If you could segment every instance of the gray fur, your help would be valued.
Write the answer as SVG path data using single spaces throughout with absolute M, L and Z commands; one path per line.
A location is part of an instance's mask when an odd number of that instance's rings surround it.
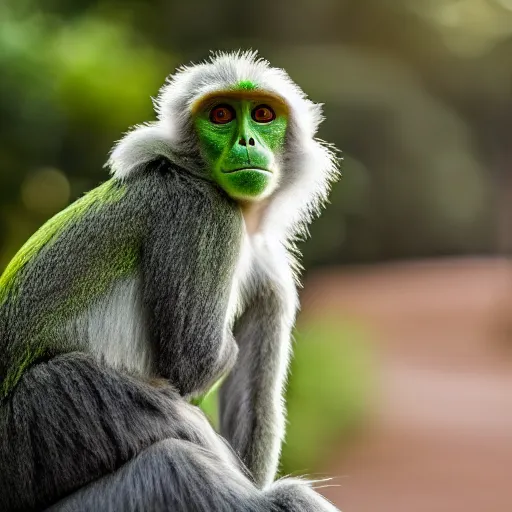
M 263 491 L 256 487 L 230 449 L 214 431 L 200 410 L 188 404 L 168 385 L 153 386 L 97 363 L 92 357 L 77 353 L 70 353 L 36 365 L 24 375 L 0 417 L 0 460 L 9 468 L 0 480 L 0 510 L 8 512 L 39 510 L 49 505 L 52 511 L 110 512 L 153 511 L 175 511 L 306 512 L 335 510 L 330 504 L 311 491 L 305 481 L 283 480 Z
M 157 348 L 156 357 L 157 375 L 168 378 L 183 396 L 192 397 L 204 393 L 224 374 L 229 371 L 235 362 L 237 350 L 232 334 L 225 327 L 233 276 L 242 242 L 243 220 L 237 205 L 211 183 L 191 176 L 171 165 L 168 172 L 162 172 L 159 181 L 160 191 L 151 197 L 150 225 L 141 254 L 142 297 L 150 339 Z
M 13 298 L 0 306 L 0 345 L 5 351 L 0 361 L 0 379 L 16 371 L 27 350 L 36 353 L 41 346 L 40 358 L 49 358 L 64 352 L 80 350 L 102 357 L 115 366 L 128 365 L 126 369 L 150 377 L 168 378 L 184 395 L 195 396 L 205 392 L 235 363 L 237 347 L 225 324 L 234 270 L 242 237 L 242 216 L 235 204 L 219 189 L 209 182 L 191 176 L 168 161 L 161 159 L 146 166 L 142 172 L 123 184 L 125 191 L 121 199 L 91 204 L 77 222 L 71 222 L 27 262 L 14 278 L 20 285 Z M 108 268 L 119 254 L 128 249 L 136 254 L 135 268 L 123 273 Z M 116 353 L 114 346 L 122 336 L 125 345 L 136 338 L 140 348 L 145 340 L 147 345 L 139 356 Z M 119 276 L 107 285 L 100 284 L 106 271 Z M 104 340 L 99 339 L 103 327 Z
M 0 481 L 0 511 L 33 510 L 52 503 L 58 499 L 105 474 L 113 472 L 152 444 L 165 439 L 180 439 L 216 453 L 217 457 L 236 468 L 239 463 L 227 446 L 215 433 L 202 413 L 195 407 L 187 404 L 170 385 L 153 386 L 96 362 L 92 357 L 78 353 L 69 353 L 37 365 L 25 373 L 8 402 L 0 411 L 0 460 L 2 464 L 2 477 Z
M 207 450 L 201 449 L 187 441 L 173 439 L 157 443 L 144 451 L 114 474 L 104 477 L 51 507 L 46 512 L 171 512 L 336 512 L 336 508 L 310 488 L 306 482 L 291 479 L 279 482 L 267 492 L 260 491 L 242 474 Z
M 221 432 L 250 469 L 257 484 L 262 487 L 268 486 L 274 479 L 285 429 L 284 421 L 283 388 L 289 360 L 291 333 L 297 300 L 291 271 L 282 261 L 284 248 L 278 245 L 273 247 L 263 238 L 252 237 L 252 250 L 251 273 L 246 280 L 243 300 L 245 304 L 242 314 L 235 323 L 234 332 L 239 348 L 237 363 L 220 390 Z
M 207 512 L 235 510 L 254 511 L 271 510 L 270 501 L 260 494 L 243 474 L 220 460 L 211 452 L 201 449 L 187 441 L 177 440 L 165 440 L 148 448 L 114 474 L 106 476 L 49 510 L 57 512 L 95 512 L 99 510 L 103 512 L 122 512 L 148 511 L 157 512 L 202 511 Z
M 8 291 L 0 296 L 0 474 L 0 511 L 37 510 L 62 500 L 55 510 L 297 511 L 303 512 L 336 510 L 302 481 L 284 480 L 273 484 L 285 425 L 282 397 L 291 346 L 290 335 L 297 307 L 293 238 L 301 233 L 326 196 L 336 170 L 332 151 L 313 137 L 321 117 L 321 107 L 310 102 L 284 72 L 271 68 L 252 54 L 220 55 L 193 71 L 183 68 L 158 99 L 159 122 L 130 132 L 119 144 L 109 160 L 114 176 L 93 200 L 83 199 L 71 207 L 72 217 L 50 235 L 43 246 L 29 246 L 21 265 L 2 282 Z M 261 88 L 277 94 L 281 91 L 292 112 L 286 146 L 279 157 L 283 179 L 249 228 L 245 211 L 213 183 L 199 157 L 190 120 L 191 105 L 214 87 L 228 88 L 243 77 L 256 80 Z M 221 428 L 230 445 L 214 432 L 202 413 L 185 401 L 206 393 L 217 380 L 229 373 L 221 392 Z M 190 81 L 207 87 L 187 88 Z

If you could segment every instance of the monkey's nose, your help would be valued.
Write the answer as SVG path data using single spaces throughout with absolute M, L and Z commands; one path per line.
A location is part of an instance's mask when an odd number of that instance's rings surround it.
M 245 138 L 240 138 L 239 143 L 240 145 L 245 146 L 247 145 L 246 142 Z

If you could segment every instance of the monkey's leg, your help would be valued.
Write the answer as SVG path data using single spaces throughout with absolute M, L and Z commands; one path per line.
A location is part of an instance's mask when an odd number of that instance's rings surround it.
M 169 386 L 157 388 L 99 363 L 89 356 L 79 353 L 69 353 L 38 364 L 26 371 L 10 397 L 0 405 L 0 508 L 3 512 L 39 510 L 102 476 L 113 472 L 153 444 L 165 439 L 181 439 L 209 449 L 221 460 L 237 464 L 226 444 L 214 431 L 199 409 L 188 404 Z
M 218 460 L 212 453 L 187 441 L 175 440 L 164 440 L 148 448 L 113 474 L 105 477 L 80 490 L 48 510 L 54 512 L 113 512 L 118 511 L 129 512 L 148 511 L 157 512 L 206 511 L 210 512 L 234 510 L 255 511 L 271 510 L 270 500 L 266 500 L 268 507 L 258 507 L 258 493 L 250 481 L 231 465 Z
M 153 445 L 113 474 L 102 478 L 51 507 L 47 512 L 200 512 L 333 512 L 337 509 L 302 483 L 291 480 L 280 481 L 266 491 L 259 490 L 236 468 L 225 461 L 220 460 L 214 454 L 187 441 L 175 440 L 166 440 Z

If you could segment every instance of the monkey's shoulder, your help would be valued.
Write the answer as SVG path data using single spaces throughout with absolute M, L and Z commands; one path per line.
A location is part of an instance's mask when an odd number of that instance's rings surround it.
M 146 163 L 142 172 L 127 181 L 130 187 L 137 191 L 141 198 L 150 198 L 153 205 L 158 201 L 165 201 L 168 205 L 175 204 L 181 207 L 194 209 L 198 207 L 204 210 L 206 208 L 229 211 L 239 211 L 238 204 L 217 184 L 212 180 L 208 179 L 209 172 L 206 168 L 201 171 L 192 171 L 181 166 L 164 157 Z
M 66 240 L 65 244 L 70 250 L 73 245 L 71 238 L 86 238 L 87 226 L 93 224 L 93 218 L 100 218 L 106 212 L 122 200 L 126 193 L 126 188 L 120 183 L 115 180 L 110 180 L 92 190 L 50 219 L 37 230 L 21 248 L 8 265 L 0 278 L 0 303 L 14 285 L 17 278 L 43 254 L 58 246 L 55 252 L 60 253 L 63 248 L 62 240 Z

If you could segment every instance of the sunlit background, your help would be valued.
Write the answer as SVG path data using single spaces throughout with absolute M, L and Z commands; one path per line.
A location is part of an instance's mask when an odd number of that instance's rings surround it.
M 319 135 L 344 150 L 343 179 L 334 187 L 329 208 L 311 228 L 312 239 L 302 245 L 306 267 L 288 398 L 288 436 L 282 459 L 282 474 L 306 474 L 314 477 L 335 476 L 321 491 L 346 512 L 503 512 L 512 511 L 512 268 L 508 259 L 512 244 L 512 0 L 260 0 L 256 2 L 148 0 L 2 0 L 0 7 L 0 271 L 27 238 L 48 218 L 108 176 L 102 166 L 110 147 L 130 125 L 153 119 L 151 98 L 177 65 L 207 57 L 210 49 L 256 48 L 275 65 L 285 68 L 313 100 L 325 103 L 326 118 Z

